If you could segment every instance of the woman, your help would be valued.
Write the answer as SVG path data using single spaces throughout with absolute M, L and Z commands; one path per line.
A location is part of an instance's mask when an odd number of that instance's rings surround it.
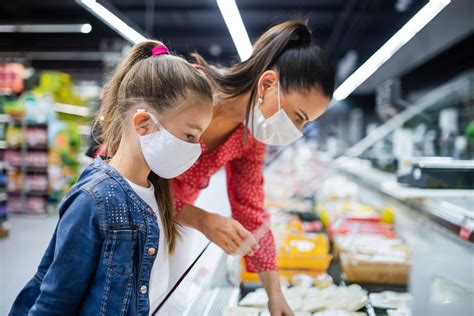
M 301 130 L 305 124 L 318 118 L 326 111 L 334 90 L 334 70 L 327 56 L 313 41 L 308 24 L 301 21 L 289 21 L 272 27 L 259 38 L 254 45 L 251 57 L 246 61 L 224 69 L 208 65 L 200 55 L 194 55 L 200 68 L 205 70 L 217 93 L 217 102 L 214 107 L 212 120 L 201 139 L 203 153 L 197 162 L 185 173 L 173 180 L 173 190 L 178 220 L 181 224 L 197 229 L 229 254 L 244 254 L 247 271 L 258 273 L 269 298 L 268 306 L 272 315 L 293 315 L 282 294 L 275 263 L 275 247 L 273 237 L 269 229 L 260 237 L 261 228 L 268 225 L 269 216 L 264 210 L 263 167 L 266 145 L 288 145 L 302 136 Z M 222 167 L 226 168 L 228 192 L 233 219 L 208 212 L 193 205 L 200 191 L 208 185 L 210 177 Z

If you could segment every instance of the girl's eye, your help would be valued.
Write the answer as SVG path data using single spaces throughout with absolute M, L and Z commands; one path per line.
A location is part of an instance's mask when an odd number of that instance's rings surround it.
M 186 140 L 189 142 L 196 142 L 196 137 L 194 135 L 190 134 L 186 134 Z

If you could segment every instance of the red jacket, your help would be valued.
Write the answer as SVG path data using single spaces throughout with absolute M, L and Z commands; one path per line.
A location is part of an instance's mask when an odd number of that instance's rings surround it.
M 228 192 L 233 218 L 242 224 L 248 231 L 253 232 L 263 225 L 268 224 L 269 215 L 264 209 L 264 190 L 263 165 L 266 149 L 265 145 L 254 139 L 251 134 L 247 132 L 247 144 L 244 144 L 244 127 L 242 123 L 224 142 L 212 151 L 208 151 L 206 145 L 201 141 L 203 153 L 197 162 L 186 172 L 173 180 L 173 192 L 175 200 L 175 205 L 177 212 L 181 211 L 184 204 L 193 204 L 198 196 L 199 192 L 208 186 L 210 177 L 223 167 L 226 168 Z M 268 231 L 259 241 L 260 248 L 253 257 L 245 257 L 247 272 L 258 272 L 276 270 L 275 259 L 275 246 L 272 232 Z

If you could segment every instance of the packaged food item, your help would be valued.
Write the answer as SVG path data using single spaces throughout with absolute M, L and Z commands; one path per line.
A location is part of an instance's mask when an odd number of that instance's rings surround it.
M 316 220 L 315 221 L 303 222 L 302 225 L 304 231 L 307 232 L 318 232 L 322 231 L 323 227 L 323 226 L 321 222 L 322 221 Z
M 360 309 L 368 303 L 367 292 L 357 285 L 354 284 L 349 286 L 337 286 L 333 285 L 323 289 L 312 288 L 307 291 L 304 301 L 303 310 L 306 311 L 315 312 L 323 310 L 342 310 L 350 312 L 356 311 Z
M 312 271 L 322 273 L 326 272 L 327 269 L 332 258 L 332 256 L 328 254 L 329 250 L 329 242 L 325 234 L 319 234 L 310 237 L 306 236 L 288 235 L 282 242 L 278 250 L 276 263 L 279 269 L 286 270 L 299 269 Z
M 26 135 L 26 141 L 28 146 L 36 147 L 39 146 L 47 146 L 48 144 L 48 132 L 47 128 L 34 127 L 30 126 L 27 128 Z
M 368 300 L 367 293 L 359 285 L 341 286 L 332 285 L 323 289 L 313 287 L 301 286 L 295 286 L 283 290 L 283 295 L 294 312 L 308 313 L 312 313 L 320 311 L 336 311 L 354 312 L 360 309 L 367 304 Z M 268 298 L 263 288 L 261 288 L 253 292 L 246 295 L 238 304 L 242 307 L 250 307 L 260 309 L 266 309 Z
M 328 226 L 328 233 L 331 239 L 333 239 L 338 235 L 356 234 L 377 235 L 383 236 L 387 238 L 395 238 L 396 236 L 392 226 L 381 222 L 369 221 L 361 221 L 357 220 L 349 219 L 343 217 L 331 222 Z
M 20 126 L 13 125 L 9 125 L 7 129 L 6 134 L 6 141 L 8 146 L 11 147 L 16 147 L 21 146 L 24 142 L 25 138 L 25 134 Z
M 308 274 L 300 273 L 302 274 L 297 274 L 292 277 L 291 280 L 291 285 L 295 286 L 299 286 L 310 287 L 314 284 L 314 280 L 312 276 Z
M 314 279 L 314 281 L 315 287 L 320 288 L 325 288 L 331 286 L 333 283 L 333 279 L 329 274 L 325 273 L 323 274 L 318 274 Z
M 363 234 L 348 234 L 346 235 L 337 235 L 334 239 L 334 253 L 336 258 L 340 252 L 350 252 L 371 255 L 384 254 L 405 256 L 408 251 L 409 253 L 409 248 L 400 238 L 387 238 L 381 235 Z
M 347 281 L 354 282 L 380 284 L 407 285 L 409 273 L 411 266 L 408 252 L 403 255 L 399 253 L 392 255 L 383 254 L 377 255 L 372 255 L 353 253 L 348 253 L 342 252 L 340 255 L 340 259 L 343 271 Z
M 395 309 L 408 308 L 411 304 L 413 300 L 413 296 L 409 293 L 399 293 L 391 291 L 385 291 L 380 293 L 372 293 L 369 295 L 369 299 L 372 306 L 377 308 L 384 309 Z
M 45 197 L 35 196 L 31 196 L 27 198 L 26 209 L 27 207 L 26 211 L 32 213 L 43 213 L 46 211 L 47 207 L 47 198 Z

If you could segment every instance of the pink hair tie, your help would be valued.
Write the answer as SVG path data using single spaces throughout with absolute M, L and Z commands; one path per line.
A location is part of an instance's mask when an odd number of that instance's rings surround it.
M 160 44 L 156 46 L 152 49 L 152 56 L 168 55 L 169 54 L 169 50 L 168 49 L 165 45 L 161 44 Z

